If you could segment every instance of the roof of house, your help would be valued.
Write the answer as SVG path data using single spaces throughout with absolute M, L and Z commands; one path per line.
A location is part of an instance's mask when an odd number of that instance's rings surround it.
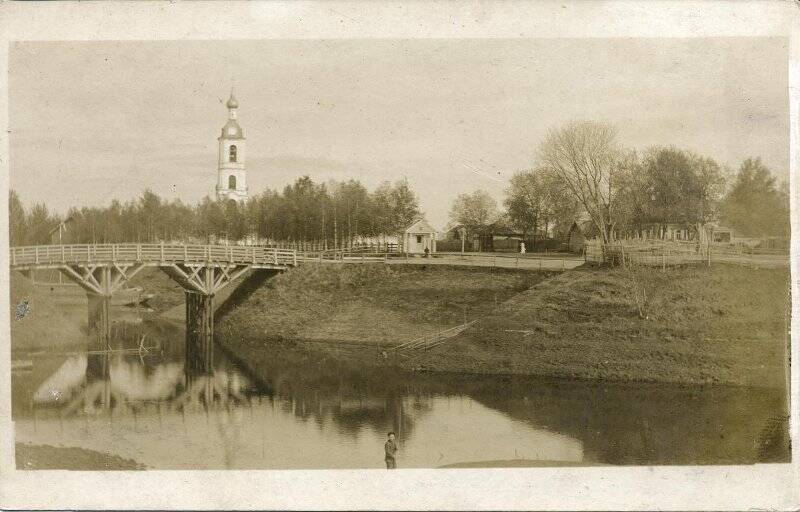
M 436 231 L 424 218 L 420 218 L 415 221 L 407 228 L 405 229 L 404 233 L 408 234 L 427 233 L 436 233 Z

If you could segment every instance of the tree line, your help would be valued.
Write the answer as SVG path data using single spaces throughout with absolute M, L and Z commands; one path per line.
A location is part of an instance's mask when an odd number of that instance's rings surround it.
M 501 210 L 489 194 L 481 190 L 458 196 L 453 203 L 449 221 L 477 234 L 499 229 L 515 230 L 535 240 L 537 236 L 564 239 L 574 222 L 583 222 L 586 230 L 606 242 L 625 236 L 642 236 L 646 233 L 663 233 L 666 226 L 672 224 L 685 226 L 696 240 L 705 241 L 709 223 L 720 223 L 747 237 L 789 237 L 789 196 L 786 182 L 779 184 L 768 168 L 757 158 L 747 158 L 734 173 L 707 157 L 674 146 L 652 147 L 640 154 L 622 146 L 612 125 L 598 122 L 577 122 L 550 131 L 538 148 L 535 167 L 518 172 L 511 178 Z
M 210 243 L 222 239 L 234 241 L 250 238 L 262 243 L 313 242 L 319 247 L 335 248 L 349 246 L 356 240 L 366 237 L 378 238 L 396 234 L 409 225 L 420 213 L 418 200 L 405 179 L 394 183 L 384 182 L 371 192 L 357 180 L 338 182 L 316 183 L 305 175 L 280 191 L 268 189 L 241 202 L 213 200 L 207 197 L 195 204 L 187 204 L 179 200 L 166 200 L 150 190 L 145 190 L 139 198 L 123 203 L 115 199 L 106 207 L 71 208 L 65 215 L 57 215 L 40 202 L 26 209 L 17 194 L 11 189 L 9 200 L 10 241 L 12 245 L 109 243 L 128 242 L 150 243 L 174 241 L 194 241 L 198 243 Z
M 474 234 L 514 230 L 529 239 L 552 238 L 564 240 L 575 221 L 585 233 L 607 242 L 622 237 L 665 231 L 658 228 L 676 224 L 687 228 L 702 242 L 709 223 L 718 222 L 746 237 L 789 237 L 789 199 L 787 183 L 779 183 L 759 158 L 747 158 L 734 173 L 712 159 L 674 146 L 651 147 L 641 153 L 623 147 L 612 124 L 597 122 L 576 122 L 550 131 L 537 149 L 534 167 L 513 174 L 501 208 L 487 192 L 480 190 L 454 198 L 449 220 Z M 109 206 L 73 208 L 64 216 L 53 213 L 41 202 L 26 209 L 13 189 L 9 194 L 11 244 L 149 242 L 191 240 L 200 243 L 251 238 L 261 243 L 312 242 L 320 248 L 344 248 L 367 236 L 373 239 L 398 234 L 421 214 L 417 198 L 405 180 L 383 183 L 370 192 L 357 180 L 316 183 L 306 175 L 280 191 L 268 189 L 242 203 L 204 199 L 194 204 L 166 200 L 148 189 L 138 198 L 122 203 L 114 199 Z

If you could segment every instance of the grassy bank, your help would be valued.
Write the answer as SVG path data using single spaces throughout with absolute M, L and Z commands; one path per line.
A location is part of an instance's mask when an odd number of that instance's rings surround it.
M 219 338 L 227 341 L 240 339 L 277 340 L 307 340 L 375 345 L 393 345 L 452 327 L 485 315 L 499 304 L 543 279 L 545 274 L 508 270 L 364 264 L 336 266 L 330 265 L 304 266 L 273 278 L 225 316 L 218 325 Z
M 85 344 L 87 318 L 86 299 L 82 297 L 83 302 L 72 307 L 64 305 L 56 296 L 56 290 L 51 291 L 49 287 L 35 286 L 32 281 L 13 271 L 10 276 L 10 326 L 12 350 L 29 350 L 50 348 L 54 345 L 64 346 Z M 29 312 L 20 319 L 15 318 L 16 306 L 24 301 L 29 303 Z
M 21 470 L 71 470 L 90 471 L 113 470 L 137 470 L 146 469 L 143 465 L 129 459 L 125 459 L 114 455 L 81 448 L 67 447 L 57 447 L 46 445 L 37 445 L 16 443 L 15 449 L 16 467 Z
M 88 313 L 86 292 L 63 278 L 63 285 L 58 283 L 58 273 L 41 269 L 36 275 L 36 283 L 17 272 L 10 273 L 11 343 L 13 351 L 41 350 L 56 347 L 86 347 Z M 181 304 L 181 314 L 184 295 L 181 287 L 156 268 L 145 268 L 131 280 L 130 286 L 140 286 L 156 296 L 147 304 L 157 312 L 166 311 Z M 112 306 L 111 323 L 135 321 L 141 312 L 125 306 Z M 18 321 L 15 317 L 15 307 L 26 300 L 29 305 L 29 312 Z
M 275 278 L 226 316 L 219 325 L 220 339 L 231 350 L 253 362 L 259 352 L 269 353 L 274 342 L 286 340 L 300 348 L 297 340 L 316 341 L 302 344 L 302 350 L 369 365 L 390 365 L 412 370 L 489 374 L 518 374 L 560 378 L 783 387 L 788 367 L 789 269 L 752 269 L 723 265 L 657 269 L 614 269 L 584 268 L 554 276 L 473 269 L 364 266 L 305 268 Z M 470 328 L 434 349 L 389 353 L 389 360 L 377 361 L 375 346 L 389 346 L 466 321 L 477 320 Z
M 723 265 L 674 268 L 663 272 L 656 269 L 581 269 L 556 276 L 518 295 L 489 314 L 471 328 L 444 345 L 417 355 L 413 365 L 430 370 L 487 373 L 527 374 L 554 377 L 627 381 L 649 381 L 694 384 L 712 383 L 779 387 L 784 385 L 788 369 L 789 289 L 789 269 L 752 269 Z

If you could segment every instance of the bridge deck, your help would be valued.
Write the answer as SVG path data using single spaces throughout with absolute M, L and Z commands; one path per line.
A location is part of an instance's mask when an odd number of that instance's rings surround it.
M 220 265 L 246 265 L 256 268 L 285 268 L 297 264 L 296 252 L 292 250 L 256 246 L 189 245 L 177 244 L 128 244 L 54 245 L 10 247 L 11 268 L 19 270 L 54 267 L 72 264 L 106 264 L 110 263 L 125 264 L 139 263 L 152 265 L 187 264 Z

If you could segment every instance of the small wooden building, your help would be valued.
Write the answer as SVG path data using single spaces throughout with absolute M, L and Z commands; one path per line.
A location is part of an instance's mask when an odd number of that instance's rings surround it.
M 586 236 L 583 229 L 577 221 L 572 224 L 567 235 L 567 245 L 569 252 L 576 253 L 581 253 L 584 249 L 584 245 L 586 241 Z
M 401 239 L 402 241 L 403 252 L 414 254 L 424 254 L 427 248 L 429 253 L 436 253 L 436 232 L 424 218 L 419 218 L 403 231 Z

